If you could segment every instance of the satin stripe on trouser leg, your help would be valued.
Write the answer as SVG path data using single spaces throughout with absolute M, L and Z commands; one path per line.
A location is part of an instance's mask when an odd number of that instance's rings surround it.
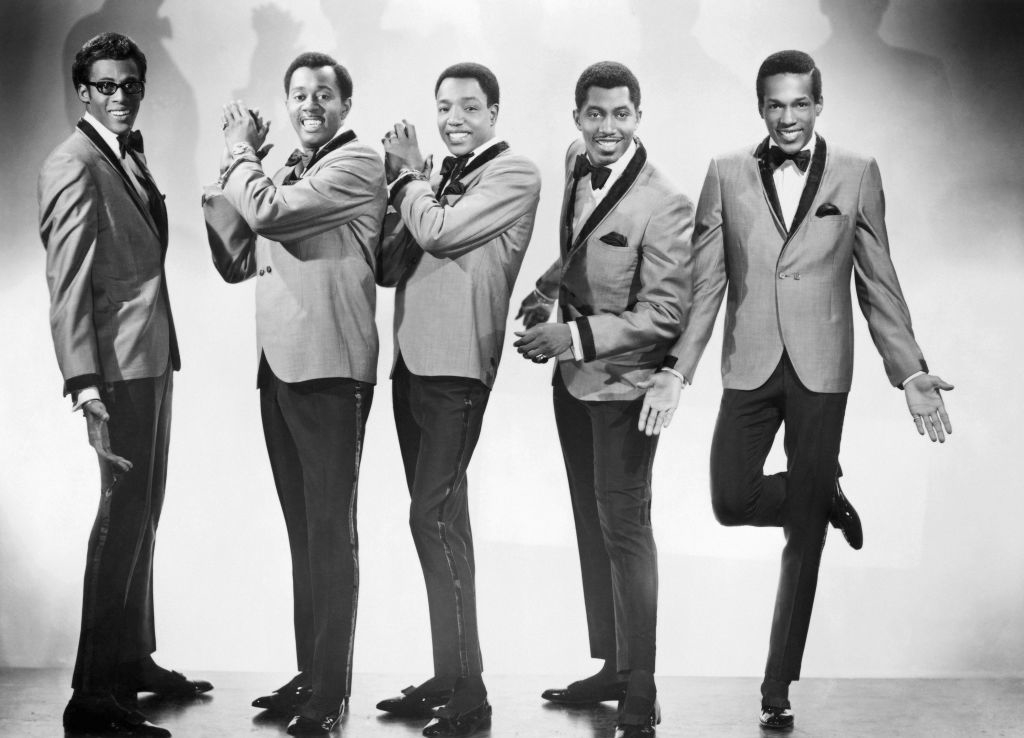
M 107 693 L 113 688 L 118 663 L 140 659 L 156 650 L 152 602 L 152 570 L 156 528 L 164 497 L 172 399 L 172 373 L 169 367 L 161 377 L 111 383 L 104 390 L 104 403 L 110 416 L 108 426 L 112 451 L 134 463 L 131 471 L 117 474 L 109 463 L 100 460 L 101 499 L 89 542 L 84 582 L 82 626 L 72 686 L 87 693 Z
M 350 379 L 318 380 L 291 385 L 272 378 L 261 391 L 261 403 L 268 449 L 286 522 L 292 556 L 297 654 L 300 669 L 310 673 L 314 695 L 308 707 L 316 711 L 331 711 L 350 695 L 354 638 L 358 600 L 358 539 L 356 522 L 359 467 L 366 419 L 372 400 L 373 386 Z
M 786 538 L 782 559 L 765 677 L 785 683 L 799 679 L 816 587 L 818 573 L 838 467 L 838 459 L 847 393 L 814 393 L 801 384 L 786 354 L 765 384 L 753 391 L 724 390 L 714 437 L 711 457 L 712 503 L 717 517 L 725 525 L 783 526 Z M 787 472 L 765 475 L 762 469 L 779 427 L 784 422 Z
M 571 396 L 558 373 L 553 390 L 556 421 L 569 481 L 576 527 L 592 656 L 604 659 L 615 657 L 618 671 L 655 670 L 658 581 L 657 554 L 651 522 L 651 477 L 658 436 L 647 436 L 636 428 L 643 397 L 628 401 L 583 402 Z
M 424 574 L 430 615 L 435 676 L 479 676 L 482 666 L 477 625 L 474 552 L 468 506 L 467 468 L 478 440 L 489 393 L 486 386 L 475 380 L 458 377 L 422 377 L 411 374 L 400 359 L 395 370 L 392 384 L 396 425 L 410 492 L 410 527 Z

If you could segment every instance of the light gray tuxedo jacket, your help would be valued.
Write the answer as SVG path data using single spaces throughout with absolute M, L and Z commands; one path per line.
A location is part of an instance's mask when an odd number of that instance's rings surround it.
M 50 294 L 50 326 L 59 367 L 65 382 L 65 393 L 92 385 L 101 387 L 104 383 L 161 376 L 170 364 L 176 370 L 180 365 L 164 270 L 168 233 L 163 198 L 156 192 L 151 208 L 139 195 L 117 157 L 86 121 L 80 121 L 76 130 L 46 158 L 38 180 L 40 235 L 46 251 L 46 273 Z M 145 156 L 137 154 L 138 163 L 145 171 Z
M 375 322 L 375 251 L 387 202 L 383 161 L 372 148 L 343 133 L 346 141 L 318 159 L 290 185 L 299 165 L 282 167 L 271 181 L 257 161 L 242 161 L 228 177 L 223 189 L 211 185 L 204 194 L 203 207 L 214 264 L 226 281 L 235 283 L 256 276 L 257 360 L 262 352 L 276 377 L 289 383 L 321 378 L 349 378 L 375 384 L 378 340 Z
M 786 350 L 801 382 L 814 392 L 849 392 L 853 370 L 852 273 L 860 305 L 891 384 L 897 386 L 912 373 L 928 370 L 911 328 L 911 321 L 890 256 L 884 217 L 884 197 L 879 170 L 874 160 L 828 146 L 820 135 L 794 221 L 788 231 L 778 213 L 771 170 L 760 160 L 768 142 L 711 160 L 699 201 L 693 241 L 695 264 L 694 303 L 690 318 L 667 360 L 690 381 L 710 335 L 724 294 L 727 298 L 721 371 L 725 389 L 754 390 L 768 379 Z
M 561 228 L 561 258 L 536 283 L 543 294 L 558 294 L 561 322 L 575 321 L 582 343 L 583 361 L 576 361 L 568 350 L 559 359 L 558 371 L 572 396 L 586 401 L 631 400 L 645 393 L 636 384 L 649 378 L 660 366 L 690 311 L 692 279 L 690 238 L 694 220 L 692 203 L 648 160 L 646 149 L 637 141 L 637 151 L 611 189 L 574 234 L 569 217 L 575 198 L 573 170 L 576 157 L 586 151 L 582 141 L 576 141 L 568 148 Z M 589 179 L 578 185 L 589 188 Z
M 388 214 L 381 249 L 381 285 L 396 285 L 394 324 L 395 360 L 400 353 L 411 373 L 421 376 L 455 376 L 476 379 L 490 388 L 494 382 L 502 352 L 510 296 L 533 231 L 541 184 L 539 171 L 531 161 L 499 144 L 504 149 L 477 168 L 471 159 L 455 190 L 438 199 L 434 196 L 441 179 L 436 176 L 431 183 L 414 179 L 392 196 L 395 212 Z M 477 156 L 488 157 L 489 148 Z

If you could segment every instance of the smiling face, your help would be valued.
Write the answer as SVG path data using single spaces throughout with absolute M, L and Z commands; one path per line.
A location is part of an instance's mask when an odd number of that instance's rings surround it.
M 591 86 L 587 92 L 587 97 L 582 107 L 572 113 L 577 127 L 581 132 L 588 157 L 594 166 L 607 166 L 621 158 L 632 142 L 641 117 L 641 111 L 637 110 L 630 97 L 629 88 L 625 86 L 606 88 Z
M 318 149 L 333 138 L 341 127 L 351 108 L 351 98 L 342 98 L 333 68 L 328 66 L 318 68 L 302 67 L 295 69 L 289 82 L 288 97 L 286 101 L 289 117 L 303 147 L 307 149 Z
M 786 73 L 765 77 L 764 82 L 764 100 L 760 113 L 765 122 L 770 137 L 784 152 L 792 154 L 798 152 L 811 140 L 816 119 L 822 109 L 822 101 L 815 102 L 813 98 L 812 75 Z
M 497 104 L 488 105 L 486 95 L 475 78 L 459 78 L 451 77 L 443 80 L 437 90 L 436 103 L 438 129 L 442 139 L 450 152 L 457 156 L 469 153 L 493 137 L 499 108 Z
M 140 108 L 144 92 L 134 95 L 127 93 L 123 88 L 119 88 L 111 95 L 103 95 L 94 87 L 84 84 L 79 84 L 77 90 L 79 98 L 86 105 L 86 110 L 104 126 L 118 136 L 131 131 Z M 88 78 L 90 82 L 110 81 L 120 84 L 130 81 L 140 81 L 140 76 L 136 62 L 132 59 L 115 60 L 111 59 L 101 59 L 94 62 L 90 68 Z

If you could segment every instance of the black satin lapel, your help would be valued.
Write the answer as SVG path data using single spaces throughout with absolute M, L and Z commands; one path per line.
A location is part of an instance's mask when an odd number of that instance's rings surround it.
M 348 130 L 332 139 L 315 152 L 306 166 L 304 171 L 307 171 L 317 162 L 329 153 L 354 140 L 357 137 L 354 131 Z
M 119 175 L 131 198 L 163 244 L 166 244 L 166 214 L 164 210 L 164 227 L 160 227 L 154 218 L 154 214 L 143 201 L 119 159 L 112 151 L 100 135 L 91 125 L 84 120 L 79 120 L 76 127 L 85 134 L 104 156 Z M 160 208 L 163 208 L 162 197 L 160 197 Z
M 817 194 L 823 174 L 826 158 L 826 142 L 819 134 L 807 177 L 793 222 L 789 230 L 790 236 L 795 233 L 809 210 Z
M 645 149 L 637 138 L 637 151 L 609 192 L 591 214 L 572 243 L 571 251 L 579 247 L 611 211 L 635 182 L 646 162 L 647 156 Z M 572 197 L 570 207 L 574 207 L 575 197 Z M 569 223 L 570 230 L 572 224 L 570 218 Z
M 437 198 L 439 199 L 445 195 L 445 190 L 451 182 L 460 181 L 474 171 L 482 167 L 510 148 L 507 142 L 502 141 L 493 145 L 477 156 L 472 157 L 466 165 L 461 171 L 457 171 L 457 177 L 450 182 L 446 177 L 439 185 Z
M 572 245 L 572 237 L 573 223 L 575 212 L 575 203 L 577 196 L 579 179 L 570 174 L 571 184 L 567 191 L 563 212 L 563 217 L 562 230 L 560 244 L 563 257 L 568 255 Z
M 509 144 L 503 141 L 494 144 L 479 155 L 470 159 L 468 164 L 463 168 L 459 175 L 460 180 L 472 172 L 491 161 L 501 153 L 509 149 Z
M 764 192 L 777 221 L 785 233 L 786 230 L 785 220 L 783 216 L 777 190 L 774 183 L 773 172 L 764 155 L 770 144 L 770 138 L 765 138 L 755 151 L 754 156 L 756 157 L 759 172 Z

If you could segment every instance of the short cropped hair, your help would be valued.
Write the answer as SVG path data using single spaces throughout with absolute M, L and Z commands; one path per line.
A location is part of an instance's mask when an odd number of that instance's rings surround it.
M 492 71 L 482 64 L 470 62 L 463 62 L 449 66 L 439 76 L 435 84 L 435 98 L 443 80 L 450 78 L 471 78 L 477 81 L 485 95 L 487 106 L 499 104 L 500 98 L 500 90 L 498 80 Z
M 605 89 L 610 89 L 618 87 L 628 87 L 630 100 L 636 108 L 640 108 L 641 96 L 639 82 L 631 70 L 623 64 L 612 61 L 601 61 L 588 66 L 581 74 L 576 84 L 575 91 L 575 102 L 577 111 L 585 104 L 590 86 Z
M 779 74 L 810 74 L 812 83 L 812 96 L 816 103 L 822 102 L 822 86 L 821 73 L 812 57 L 804 52 L 796 50 L 784 50 L 772 54 L 763 61 L 758 71 L 756 81 L 756 89 L 759 109 L 763 108 L 764 102 L 765 78 Z
M 320 52 L 306 52 L 296 57 L 288 67 L 284 77 L 284 87 L 286 96 L 289 90 L 291 78 L 295 70 L 302 68 L 318 69 L 324 67 L 329 67 L 333 69 L 339 91 L 343 99 L 348 99 L 352 97 L 353 87 L 351 76 L 345 67 L 340 64 L 331 56 Z
M 94 62 L 106 59 L 118 61 L 127 59 L 135 61 L 139 74 L 140 81 L 146 82 L 147 63 L 145 55 L 131 38 L 115 32 L 104 32 L 88 40 L 75 55 L 71 69 L 72 83 L 76 90 L 80 85 L 88 83 L 90 71 Z

